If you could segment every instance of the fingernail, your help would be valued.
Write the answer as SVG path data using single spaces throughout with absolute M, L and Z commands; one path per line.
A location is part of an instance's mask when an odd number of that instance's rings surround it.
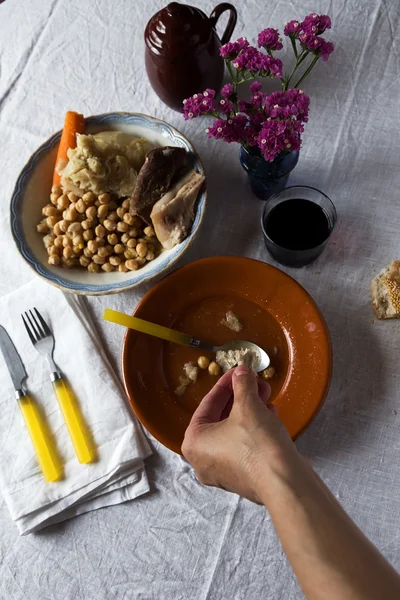
M 240 376 L 249 375 L 250 374 L 250 370 L 244 365 L 239 365 L 239 366 L 235 368 L 234 375 L 236 377 Z

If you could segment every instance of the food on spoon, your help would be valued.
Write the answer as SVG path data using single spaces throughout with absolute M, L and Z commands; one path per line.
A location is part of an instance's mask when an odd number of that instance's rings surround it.
M 371 292 L 373 308 L 378 319 L 389 319 L 400 318 L 400 260 L 395 260 L 381 271 L 371 282 Z
M 235 332 L 238 332 L 242 331 L 243 327 L 242 323 L 241 323 L 236 315 L 230 310 L 229 309 L 226 313 L 226 317 L 220 323 Z
M 71 191 L 80 196 L 89 191 L 98 194 L 103 192 L 114 193 L 119 197 L 130 196 L 134 189 L 139 171 L 145 160 L 145 156 L 153 146 L 148 140 L 118 131 L 106 131 L 93 134 L 76 134 L 76 147 L 67 151 L 68 162 L 59 171 L 61 178 L 61 184 L 64 190 Z
M 85 120 L 83 115 L 73 111 L 68 111 L 66 114 L 64 125 L 58 149 L 53 178 L 53 185 L 60 185 L 60 176 L 58 171 L 58 167 L 64 167 L 68 160 L 67 154 L 69 149 L 72 149 L 76 147 L 76 135 L 84 133 L 85 129 Z
M 186 375 L 189 379 L 190 381 L 194 382 L 196 381 L 198 376 L 199 370 L 195 363 L 191 362 L 189 362 L 184 365 L 184 371 Z
M 226 351 L 222 350 L 218 351 L 216 355 L 216 361 L 224 373 L 239 365 L 244 365 L 255 372 L 256 372 L 260 363 L 260 357 L 258 353 L 248 348 L 241 348 L 239 349 Z
M 175 176 L 183 167 L 186 161 L 187 153 L 185 149 L 177 147 L 167 147 L 157 148 L 148 152 L 144 163 L 138 174 L 136 182 L 131 198 L 130 213 L 139 216 L 150 225 L 152 224 L 150 215 L 154 205 L 168 190 Z
M 210 361 L 207 357 L 203 356 L 200 356 L 198 359 L 198 366 L 202 369 L 208 369 L 210 362 Z
M 192 170 L 181 179 L 166 193 L 162 197 L 154 206 L 151 213 L 151 218 L 157 238 L 165 249 L 171 249 L 186 238 L 194 221 L 194 207 L 201 186 L 205 177 L 194 170 Z
M 219 364 L 216 362 L 214 361 L 209 364 L 208 369 L 209 374 L 213 376 L 220 376 L 221 374 L 221 368 Z

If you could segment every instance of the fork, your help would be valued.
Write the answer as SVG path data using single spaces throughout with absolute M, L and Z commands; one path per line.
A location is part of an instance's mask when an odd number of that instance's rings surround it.
M 94 454 L 85 436 L 85 425 L 80 411 L 66 385 L 60 370 L 54 361 L 53 354 L 55 343 L 54 337 L 46 322 L 42 317 L 37 309 L 35 308 L 20 315 L 23 321 L 31 342 L 39 354 L 45 357 L 48 363 L 50 371 L 50 378 L 65 422 L 79 462 L 84 464 L 93 462 L 94 458 Z

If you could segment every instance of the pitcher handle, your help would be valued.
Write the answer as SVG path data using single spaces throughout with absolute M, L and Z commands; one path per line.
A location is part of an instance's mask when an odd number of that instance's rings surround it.
M 231 3 L 223 2 L 215 7 L 213 11 L 210 16 L 210 20 L 213 28 L 215 28 L 218 20 L 222 13 L 228 10 L 230 14 L 226 28 L 221 38 L 222 46 L 229 41 L 236 25 L 237 19 L 237 12 L 235 8 Z

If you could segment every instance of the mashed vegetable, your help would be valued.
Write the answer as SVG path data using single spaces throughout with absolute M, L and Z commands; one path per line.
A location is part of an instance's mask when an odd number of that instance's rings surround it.
M 80 196 L 89 191 L 98 194 L 107 192 L 114 193 L 119 197 L 131 196 L 138 172 L 143 164 L 147 153 L 153 146 L 148 140 L 117 131 L 104 131 L 93 135 L 77 134 L 77 147 L 67 151 L 68 161 L 66 165 L 61 164 L 57 165 L 57 170 L 61 176 L 61 184 L 64 190 L 69 190 Z

